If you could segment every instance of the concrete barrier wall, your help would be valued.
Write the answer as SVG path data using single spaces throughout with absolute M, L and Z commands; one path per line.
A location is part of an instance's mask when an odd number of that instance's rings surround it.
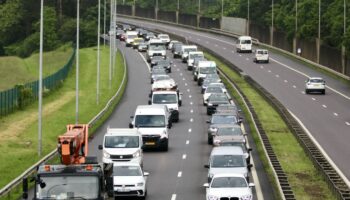
M 282 32 L 276 31 L 274 33 L 273 47 L 274 46 L 278 48 L 282 49 L 289 52 L 293 52 L 293 44 L 292 39 L 288 39 L 286 34 Z
M 256 38 L 261 42 L 268 44 L 270 43 L 270 31 L 268 27 L 264 27 L 256 24 L 251 23 L 249 27 L 250 30 L 249 31 L 250 34 L 248 34 L 254 38 Z
M 317 54 L 316 41 L 310 41 L 302 39 L 298 39 L 297 45 L 298 46 L 296 47 L 301 49 L 301 55 L 302 57 L 312 61 L 315 62 L 317 62 Z
M 158 18 L 162 20 L 176 23 L 176 12 L 174 11 L 175 12 L 169 11 L 163 11 L 159 10 L 158 13 Z
M 321 45 L 320 52 L 320 64 L 328 67 L 338 72 L 342 72 L 342 61 L 341 51 L 335 48 L 329 47 L 330 46 Z M 348 58 L 348 63 L 350 62 Z M 350 65 L 348 65 L 346 66 L 350 66 Z
M 147 8 L 136 7 L 135 10 L 135 16 L 147 18 L 155 19 L 155 11 L 152 7 L 151 9 Z
M 222 30 L 228 31 L 233 33 L 241 35 L 245 35 L 246 33 L 246 23 L 247 25 L 246 19 L 241 18 L 227 17 L 223 17 L 222 20 L 221 25 Z
M 220 29 L 220 19 L 218 18 L 214 18 L 202 17 L 200 18 L 200 22 L 199 26 L 202 28 L 205 28 L 209 29 L 213 28 Z
M 128 5 L 118 5 L 117 8 L 117 13 L 123 14 L 126 15 L 132 15 L 132 6 Z
M 196 27 L 197 25 L 197 17 L 196 15 L 188 14 L 179 14 L 179 24 L 182 24 Z

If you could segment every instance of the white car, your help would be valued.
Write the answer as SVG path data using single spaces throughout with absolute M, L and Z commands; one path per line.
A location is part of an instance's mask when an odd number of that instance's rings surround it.
M 258 63 L 262 62 L 269 63 L 269 55 L 268 50 L 264 49 L 258 49 L 255 51 L 255 55 L 254 62 Z
M 220 174 L 214 176 L 211 182 L 212 183 L 207 183 L 203 185 L 206 189 L 206 200 L 213 200 L 228 199 L 251 200 L 253 199 L 252 189 L 251 188 L 255 186 L 253 183 L 248 183 L 243 175 L 239 174 L 230 173 Z
M 169 44 L 168 45 L 168 49 L 171 50 L 173 46 L 174 43 L 179 43 L 179 41 L 175 40 L 171 40 Z
M 115 162 L 113 168 L 114 193 L 115 197 L 126 196 L 132 196 L 139 197 L 143 199 L 146 199 L 147 193 L 147 188 L 146 186 L 147 182 L 147 176 L 150 174 L 147 172 L 143 172 L 143 171 L 140 165 L 136 163 L 126 162 L 128 163 L 120 162 Z
M 305 93 L 308 94 L 311 92 L 322 92 L 320 93 L 325 94 L 325 89 L 326 87 L 325 82 L 322 78 L 318 77 L 310 77 L 306 82 L 306 84 Z
M 168 34 L 159 34 L 158 37 L 163 43 L 168 44 L 169 44 L 170 40 L 170 38 Z

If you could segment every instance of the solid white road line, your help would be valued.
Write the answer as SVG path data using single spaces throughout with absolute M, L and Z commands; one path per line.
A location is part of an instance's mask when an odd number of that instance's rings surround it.
M 151 68 L 150 68 L 149 64 L 145 58 L 142 53 L 139 52 L 139 53 L 143 60 L 146 64 L 146 65 L 148 68 L 149 72 L 151 72 Z
M 290 113 L 298 122 L 307 134 L 313 142 L 316 145 L 323 155 L 331 165 L 337 172 L 344 181 L 349 188 L 350 186 L 350 182 L 337 166 L 331 159 L 322 147 L 312 135 L 309 131 L 301 121 L 298 117 L 297 117 L 289 110 L 288 110 Z M 350 123 L 349 124 L 350 126 Z
M 182 171 L 179 171 L 177 176 L 180 177 L 182 176 Z
M 171 200 L 176 200 L 176 194 L 173 194 L 171 198 Z

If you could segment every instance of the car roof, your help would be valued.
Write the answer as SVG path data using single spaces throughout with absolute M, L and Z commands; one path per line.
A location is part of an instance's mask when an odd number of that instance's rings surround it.
M 105 136 L 123 135 L 140 135 L 140 133 L 137 129 L 123 128 L 108 128 L 106 133 Z
M 154 115 L 160 114 L 162 115 L 166 113 L 164 112 L 166 109 L 167 108 L 166 105 L 160 104 L 156 104 L 154 105 L 141 105 L 137 106 L 135 113 L 135 115 L 143 115 L 156 114 Z
M 312 80 L 310 79 L 318 79 L 323 80 L 323 78 L 319 77 L 311 77 L 308 79 Z
M 217 146 L 219 147 L 214 147 L 211 152 L 211 156 L 216 155 L 243 155 L 244 153 L 243 149 L 241 148 L 243 147 L 237 146 Z
M 247 39 L 251 40 L 251 37 L 249 36 L 241 36 L 237 39 L 244 39 L 242 40 Z

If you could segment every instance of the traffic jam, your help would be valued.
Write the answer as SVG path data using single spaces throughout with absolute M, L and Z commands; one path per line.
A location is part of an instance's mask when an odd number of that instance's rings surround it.
M 124 24 L 117 26 L 116 35 L 117 39 L 124 42 L 126 47 L 132 48 L 144 54 L 150 69 L 150 89 L 148 105 L 138 105 L 133 116 L 130 116 L 129 128 L 108 128 L 103 140 L 103 144 L 98 146 L 103 156 L 103 164 L 113 163 L 114 194 L 115 198 L 125 196 L 133 196 L 143 199 L 147 198 L 147 177 L 151 175 L 143 170 L 143 151 L 149 149 L 158 151 L 168 151 L 169 143 L 169 131 L 175 123 L 181 123 L 182 93 L 176 82 L 172 77 L 173 62 L 171 58 L 181 60 L 188 72 L 193 77 L 193 81 L 198 85 L 198 89 L 203 96 L 203 104 L 206 108 L 208 130 L 203 134 L 207 139 L 207 144 L 213 146 L 208 161 L 204 166 L 208 170 L 207 183 L 203 183 L 206 193 L 206 200 L 247 200 L 254 199 L 252 190 L 254 186 L 250 171 L 253 166 L 250 160 L 251 149 L 248 144 L 247 137 L 242 121 L 241 111 L 236 105 L 220 77 L 215 61 L 207 60 L 203 52 L 195 45 L 185 44 L 179 41 L 173 40 L 166 34 L 158 34 L 144 29 Z

